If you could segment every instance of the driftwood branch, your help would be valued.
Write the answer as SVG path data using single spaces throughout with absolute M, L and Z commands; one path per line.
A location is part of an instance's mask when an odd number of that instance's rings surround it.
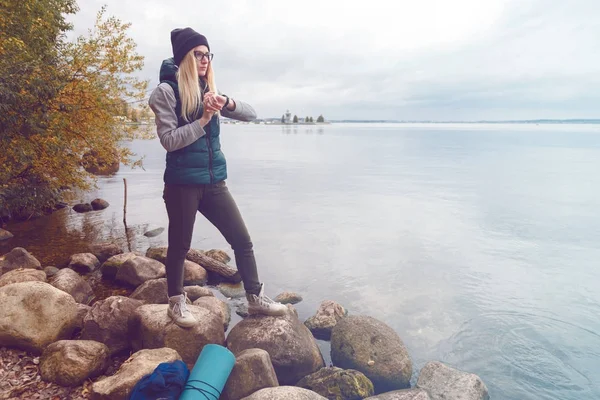
M 241 281 L 241 277 L 236 269 L 230 267 L 212 258 L 207 256 L 201 252 L 194 249 L 190 249 L 186 255 L 187 260 L 191 261 L 200 265 L 204 268 L 209 271 L 217 274 L 223 277 L 229 281 L 237 283 Z

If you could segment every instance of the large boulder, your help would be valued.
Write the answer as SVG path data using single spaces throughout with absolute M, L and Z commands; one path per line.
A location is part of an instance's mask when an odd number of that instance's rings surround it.
M 280 387 L 265 388 L 258 391 L 247 397 L 243 398 L 243 400 L 327 400 L 327 398 L 307 389 L 291 386 L 278 386 Z
M 384 393 L 366 398 L 365 400 L 431 400 L 426 390 L 420 389 L 404 389 L 400 390 L 394 391 Z M 451 398 L 445 398 L 445 400 L 451 400 Z
M 227 338 L 228 347 L 235 355 L 244 350 L 254 348 L 259 348 L 268 352 L 280 383 L 284 385 L 293 385 L 305 376 L 317 371 L 324 366 L 324 361 L 316 341 L 308 329 L 300 322 L 295 314 L 290 311 L 285 315 L 277 317 L 271 316 L 253 315 L 246 318 L 233 327 Z
M 138 252 L 128 252 L 113 256 L 103 262 L 100 268 L 103 277 L 107 279 L 115 279 L 118 271 L 122 266 L 125 262 L 131 259 L 143 255 Z
M 35 281 L 42 282 L 46 282 L 46 274 L 43 270 L 31 269 L 19 268 L 8 272 L 0 277 L 0 287 L 15 283 Z
M 263 388 L 279 386 L 278 380 L 269 355 L 265 350 L 259 349 L 248 349 L 239 353 L 236 357 L 236 362 L 224 388 L 221 398 L 225 400 L 239 400 Z
M 0 343 L 5 346 L 13 346 L 39 354 L 48 345 L 58 340 L 70 338 L 75 328 L 77 313 L 76 303 L 72 296 L 55 288 L 49 284 L 42 282 L 24 282 L 8 285 L 0 288 Z
M 75 386 L 79 385 L 89 378 L 93 378 L 102 374 L 106 369 L 110 360 L 108 347 L 101 343 L 93 341 L 79 340 L 61 340 L 51 344 L 44 350 L 40 360 L 40 370 L 42 378 L 46 381 L 53 382 L 63 386 Z
M 130 340 L 128 332 L 128 320 L 134 313 L 137 308 L 144 304 L 141 301 L 121 296 L 112 296 L 103 300 L 96 302 L 88 312 L 84 318 L 81 339 L 86 340 L 94 340 L 105 344 L 108 346 L 111 356 L 130 348 Z
M 199 322 L 190 328 L 182 328 L 175 324 L 167 314 L 167 305 L 148 304 L 137 308 L 129 321 L 129 335 L 134 350 L 167 347 L 175 349 L 191 370 L 198 356 L 205 345 L 210 343 L 224 345 L 225 341 L 222 317 L 204 308 L 188 304 L 188 308 Z
M 94 254 L 90 253 L 79 253 L 71 256 L 68 267 L 80 273 L 84 274 L 92 272 L 100 266 L 100 262 Z
M 313 391 L 329 399 L 360 400 L 374 394 L 374 388 L 372 382 L 363 374 L 355 370 L 345 370 L 335 367 L 325 367 L 316 372 L 301 379 L 296 385 Z
M 69 268 L 62 269 L 51 279 L 50 284 L 56 288 L 72 295 L 76 302 L 86 304 L 89 302 L 93 295 L 93 291 L 89 283 L 85 280 L 75 271 Z
M 138 286 L 134 292 L 130 296 L 130 298 L 142 301 L 147 304 L 168 304 L 168 297 L 167 278 L 161 278 L 159 279 L 155 279 L 149 280 Z
M 8 271 L 21 268 L 32 269 L 41 269 L 41 263 L 32 255 L 25 249 L 20 247 L 16 247 L 9 252 L 0 257 L 0 269 L 4 274 Z
M 488 400 L 489 396 L 487 387 L 480 377 L 474 374 L 465 372 L 455 369 L 437 361 L 431 361 L 424 366 L 420 372 L 416 387 L 427 391 L 431 400 L 444 400 L 448 399 L 465 400 Z
M 142 256 L 131 258 L 124 263 L 118 270 L 116 274 L 116 280 L 123 283 L 136 287 L 148 280 L 165 277 L 166 272 L 164 264 L 150 258 Z
M 228 327 L 231 320 L 231 312 L 229 304 L 213 296 L 206 297 L 202 297 L 194 301 L 193 305 L 199 306 L 219 315 L 223 323 L 224 329 L 226 331 Z
M 90 252 L 96 256 L 98 260 L 102 263 L 109 259 L 109 258 L 119 254 L 122 254 L 123 252 L 120 246 L 115 243 L 108 242 L 106 243 L 100 243 L 94 244 L 89 246 Z
M 97 400 L 128 400 L 136 383 L 145 376 L 152 373 L 158 365 L 164 362 L 173 362 L 181 359 L 178 353 L 174 350 L 170 348 L 160 348 L 158 349 L 146 349 L 138 351 L 123 363 L 115 374 L 109 377 L 99 380 L 92 385 L 92 399 Z
M 376 394 L 394 390 L 409 388 L 412 374 L 412 362 L 405 346 L 401 339 L 394 330 L 384 323 L 374 318 L 367 316 L 349 316 L 340 320 L 333 329 L 331 339 L 331 357 L 334 365 L 346 369 L 354 369 L 363 373 L 373 382 Z
M 315 315 L 311 316 L 305 321 L 305 325 L 310 329 L 314 336 L 320 339 L 327 340 L 331 339 L 331 332 L 334 326 L 343 318 L 347 315 L 347 311 L 339 304 L 330 300 L 326 300 L 321 303 L 320 306 Z

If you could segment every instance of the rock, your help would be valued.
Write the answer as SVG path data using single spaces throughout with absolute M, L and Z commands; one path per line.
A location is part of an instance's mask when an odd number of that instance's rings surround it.
M 197 264 L 188 260 L 184 260 L 184 285 L 204 285 L 207 280 L 207 272 L 204 268 Z
M 9 239 L 15 236 L 10 232 L 1 228 L 0 229 L 0 241 L 8 240 Z
M 404 389 L 402 390 L 393 391 L 366 398 L 365 400 L 431 400 L 426 390 L 420 389 Z M 447 399 L 450 400 L 450 398 Z
M 184 262 L 184 285 L 202 285 L 206 283 L 207 279 L 207 271 L 203 267 L 196 263 L 186 259 Z M 146 257 L 156 260 L 163 264 L 166 264 L 167 253 L 168 247 L 150 247 L 146 252 Z
M 68 294 L 55 288 L 49 284 L 42 282 L 23 282 L 9 285 L 0 288 L 0 342 L 4 346 L 12 346 L 37 353 L 41 352 L 46 346 L 58 340 L 70 338 L 75 326 L 77 314 L 76 301 Z
M 77 272 L 84 274 L 92 272 L 100 265 L 100 263 L 96 256 L 91 253 L 79 253 L 71 256 L 68 267 L 72 269 Z
M 205 252 L 203 253 L 207 256 L 211 258 L 224 264 L 228 264 L 231 260 L 230 256 L 224 251 L 222 250 L 216 249 L 212 249 Z
M 77 306 L 77 315 L 75 327 L 80 330 L 83 329 L 84 320 L 86 316 L 91 309 L 91 307 L 85 304 L 78 303 Z
M 274 300 L 283 304 L 296 304 L 302 301 L 303 299 L 301 295 L 297 293 L 291 292 L 283 292 L 276 296 Z
M 151 374 L 160 363 L 167 362 L 171 362 L 182 359 L 175 350 L 168 348 L 162 348 L 158 349 L 146 349 L 138 351 L 123 363 L 116 374 L 98 381 L 93 384 L 91 390 L 93 400 L 128 400 L 132 390 L 136 383 L 146 375 Z
M 77 303 L 87 304 L 93 296 L 93 291 L 89 283 L 82 278 L 78 273 L 69 268 L 65 268 L 61 270 L 51 279 L 50 284 L 58 289 L 70 294 L 74 298 Z
M 307 389 L 291 386 L 278 386 L 280 387 L 266 388 L 262 389 L 243 399 L 244 400 L 326 400 L 326 398 L 314 392 Z
M 242 280 L 241 276 L 237 270 L 227 265 L 208 256 L 201 251 L 194 249 L 190 249 L 185 258 L 200 265 L 208 271 L 214 274 L 218 275 L 219 279 L 224 279 L 230 282 L 237 283 L 241 282 Z
M 46 381 L 56 383 L 63 386 L 78 386 L 87 379 L 96 377 L 102 374 L 106 369 L 110 360 L 108 347 L 100 342 L 81 340 L 61 340 L 51 344 L 44 350 L 40 360 L 40 371 L 42 378 Z
M 161 278 L 165 276 L 166 273 L 164 264 L 150 258 L 142 256 L 131 258 L 124 263 L 118 270 L 116 276 L 117 281 L 136 287 L 148 280 Z
M 143 304 L 141 301 L 121 296 L 112 296 L 95 303 L 84 318 L 81 339 L 86 340 L 94 340 L 105 344 L 108 346 L 111 356 L 130 348 L 130 339 L 128 335 L 128 320 L 134 314 L 135 310 Z
M 474 374 L 465 372 L 455 369 L 437 361 L 431 361 L 424 366 L 420 372 L 416 387 L 427 391 L 431 400 L 444 400 L 448 399 L 467 400 L 489 400 L 488 389 L 480 377 Z
M 81 203 L 73 206 L 73 210 L 79 213 L 83 213 L 93 211 L 93 208 L 91 204 L 87 203 Z
M 33 281 L 46 282 L 46 273 L 43 271 L 35 269 L 29 269 L 19 268 L 8 272 L 0 277 L 0 287 L 15 283 Z
M 46 274 L 47 278 L 48 278 L 55 276 L 57 272 L 58 274 L 59 269 L 55 267 L 51 266 L 47 266 L 49 267 L 45 267 L 43 270 Z
M 244 319 L 232 328 L 227 338 L 227 346 L 235 355 L 244 350 L 254 348 L 260 348 L 268 352 L 280 383 L 284 385 L 294 384 L 304 377 L 324 367 L 324 361 L 316 342 L 309 330 L 300 322 L 295 314 L 289 313 L 280 317 L 256 315 L 252 315 Z
M 236 314 L 243 318 L 247 317 L 249 315 L 247 303 L 240 303 L 236 308 Z
M 296 385 L 313 391 L 329 399 L 360 400 L 374 394 L 374 387 L 371 381 L 362 373 L 354 370 L 345 370 L 335 367 L 325 367 L 316 372 L 301 379 Z
M 246 294 L 244 287 L 242 283 L 232 284 L 234 283 L 220 283 L 217 288 L 225 297 L 230 298 L 245 298 Z
M 365 400 L 431 400 L 426 390 L 420 389 L 404 389 L 400 390 L 396 390 L 388 392 L 365 398 Z
M 113 256 L 108 259 L 101 265 L 100 269 L 102 274 L 104 278 L 109 279 L 115 279 L 116 275 L 118 271 L 122 266 L 125 262 L 131 259 L 143 255 L 138 252 L 128 252 L 126 253 L 120 254 Z
M 237 355 L 235 364 L 224 388 L 221 398 L 225 400 L 239 400 L 263 388 L 279 386 L 276 374 L 272 364 L 268 353 L 261 349 L 248 349 L 241 352 Z
M 342 318 L 346 316 L 347 312 L 340 304 L 330 300 L 327 300 L 322 302 L 319 308 L 314 316 L 312 316 L 305 321 L 305 325 L 310 329 L 314 336 L 320 339 L 327 340 L 331 339 L 331 332 L 333 328 Z
M 94 199 L 91 203 L 93 210 L 101 210 L 106 209 L 109 205 L 109 204 L 106 200 L 100 199 Z
M 146 304 L 168 304 L 168 299 L 167 278 L 160 278 L 156 279 L 149 280 L 140 285 L 130 296 L 130 298 L 142 301 Z
M 184 291 L 187 293 L 188 297 L 192 302 L 202 297 L 206 297 L 208 296 L 212 297 L 214 296 L 213 292 L 209 289 L 208 288 L 196 285 L 192 285 L 194 286 L 184 286 Z
M 4 274 L 8 271 L 20 268 L 41 269 L 41 265 L 39 261 L 26 250 L 20 247 L 17 247 L 12 249 L 9 253 L 4 254 L 0 259 L 0 269 Z
M 154 259 L 164 264 L 166 264 L 167 252 L 168 248 L 166 247 L 152 247 L 148 248 L 145 255 L 146 257 Z
M 155 237 L 159 235 L 164 231 L 164 227 L 160 227 L 155 229 L 145 232 L 144 235 L 144 236 L 149 237 Z
M 123 252 L 120 246 L 114 243 L 101 243 L 97 244 L 91 245 L 89 247 L 91 253 L 95 255 L 101 264 L 112 257 L 123 253 Z
M 223 322 L 224 330 L 227 330 L 229 324 L 231 319 L 231 312 L 228 303 L 227 303 L 213 296 L 211 297 L 202 297 L 193 302 L 193 306 L 194 305 L 204 308 L 216 314 L 220 317 Z
M 69 206 L 68 205 L 67 203 L 62 201 L 57 201 L 55 205 L 55 210 L 60 210 L 65 208 Z
M 134 350 L 145 348 L 155 348 L 168 347 L 176 350 L 191 370 L 204 345 L 211 343 L 224 345 L 225 339 L 222 320 L 220 316 L 202 307 L 189 305 L 188 308 L 199 322 L 191 328 L 182 328 L 176 325 L 167 314 L 167 305 L 160 305 L 148 304 L 138 308 L 129 321 L 129 334 Z
M 412 373 L 412 362 L 406 348 L 401 339 L 394 330 L 382 322 L 367 316 L 349 316 L 340 320 L 333 329 L 331 339 L 331 357 L 334 365 L 346 369 L 355 369 L 366 375 L 373 382 L 376 394 L 409 387 Z

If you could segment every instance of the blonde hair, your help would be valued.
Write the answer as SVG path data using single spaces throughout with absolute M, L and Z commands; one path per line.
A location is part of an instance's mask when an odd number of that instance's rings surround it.
M 197 60 L 192 49 L 184 57 L 179 66 L 176 76 L 178 83 L 179 96 L 181 100 L 181 116 L 187 121 L 202 117 L 195 114 L 202 103 L 203 95 L 199 82 L 197 64 Z M 212 66 L 212 62 L 209 62 L 206 74 L 204 79 L 208 86 L 208 91 L 218 93 L 216 86 L 214 72 Z

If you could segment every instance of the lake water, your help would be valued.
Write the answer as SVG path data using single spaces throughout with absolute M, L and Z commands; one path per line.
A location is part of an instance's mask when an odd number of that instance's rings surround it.
M 522 400 L 600 398 L 600 167 L 600 125 L 428 124 L 334 124 L 323 126 L 222 125 L 222 143 L 229 165 L 229 186 L 243 214 L 253 238 L 261 276 L 271 296 L 285 290 L 301 292 L 305 300 L 297 305 L 302 320 L 313 314 L 322 300 L 333 298 L 354 314 L 367 314 L 386 322 L 396 330 L 409 349 L 414 365 L 413 384 L 421 367 L 429 360 L 439 360 L 481 376 L 489 388 L 491 399 Z M 166 232 L 151 240 L 141 235 L 145 230 L 168 225 L 161 194 L 165 152 L 157 140 L 132 142 L 133 151 L 145 155 L 145 170 L 123 168 L 116 176 L 99 180 L 98 190 L 82 199 L 88 201 L 99 195 L 112 205 L 104 211 L 79 215 L 67 209 L 49 217 L 8 228 L 20 236 L 2 247 L 24 245 L 48 266 L 92 240 L 108 237 L 125 237 L 122 229 L 123 177 L 128 183 L 127 223 L 132 229 L 128 243 L 135 250 L 145 251 L 148 246 L 166 245 Z M 192 247 L 229 249 L 217 231 L 199 215 Z

